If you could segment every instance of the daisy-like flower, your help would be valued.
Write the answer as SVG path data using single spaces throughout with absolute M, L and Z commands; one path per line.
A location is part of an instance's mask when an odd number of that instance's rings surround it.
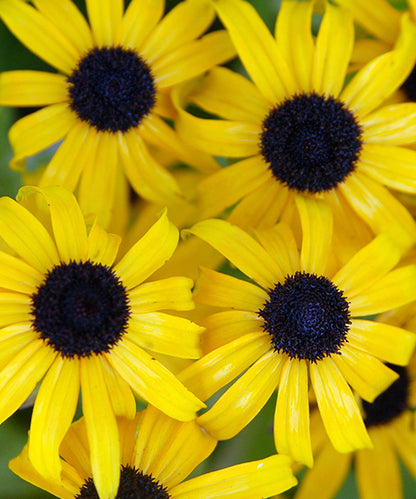
M 202 475 L 184 481 L 189 474 L 205 459 L 211 454 L 218 442 L 194 421 L 186 423 L 175 421 L 150 406 L 146 410 L 137 414 L 134 420 L 118 418 L 118 422 L 122 451 L 122 460 L 120 484 L 114 483 L 106 487 L 98 488 L 91 468 L 88 442 L 85 436 L 86 430 L 85 420 L 81 419 L 72 425 L 62 444 L 62 482 L 46 479 L 37 473 L 30 461 L 27 446 L 21 454 L 10 462 L 11 469 L 22 478 L 38 486 L 63 499 L 121 499 L 125 498 L 168 499 L 208 499 L 222 497 L 229 497 L 235 499 L 260 499 L 282 492 L 294 486 L 297 482 L 291 471 L 290 460 L 287 456 L 276 455 L 258 461 L 245 463 Z
M 41 381 L 33 408 L 28 453 L 33 464 L 44 476 L 59 479 L 61 468 L 59 457 L 60 444 L 73 419 L 81 390 L 83 414 L 91 450 L 91 461 L 95 479 L 103 487 L 118 482 L 119 468 L 117 461 L 121 453 L 116 416 L 133 418 L 136 412 L 135 393 L 143 400 L 151 403 L 174 418 L 184 421 L 193 419 L 197 410 L 204 406 L 169 370 L 156 360 L 157 353 L 183 358 L 196 358 L 200 356 L 199 337 L 202 328 L 185 319 L 167 314 L 161 310 L 188 310 L 193 308 L 190 278 L 180 277 L 142 283 L 172 255 L 178 242 L 178 231 L 164 213 L 140 240 L 114 265 L 121 238 L 105 232 L 94 219 L 86 223 L 73 194 L 61 187 L 23 187 L 18 193 L 18 202 L 6 197 L 0 198 L 0 237 L 7 250 L 0 253 L 0 422 L 4 421 L 18 409 Z
M 298 2 L 283 0 L 276 22 L 275 38 L 271 34 L 252 5 L 242 0 L 214 0 L 214 4 L 252 81 L 225 68 L 216 68 L 194 88 L 188 84 L 173 93 L 179 113 L 177 128 L 183 138 L 202 150 L 240 160 L 211 175 L 199 185 L 203 216 L 210 217 L 237 203 L 229 220 L 241 226 L 271 226 L 279 219 L 290 219 L 294 205 L 293 198 L 306 195 L 323 199 L 332 206 L 340 236 L 346 245 L 353 232 L 363 231 L 359 221 L 375 233 L 390 231 L 399 244 L 406 248 L 415 243 L 416 225 L 409 213 L 387 188 L 416 193 L 416 152 L 405 146 L 416 140 L 416 108 L 412 106 L 382 106 L 383 102 L 403 83 L 413 66 L 416 55 L 416 26 L 405 14 L 399 40 L 392 51 L 371 61 L 346 84 L 346 74 L 353 46 L 354 36 L 352 17 L 343 9 L 327 4 L 316 40 L 310 32 L 314 1 Z M 224 119 L 218 120 L 197 118 L 183 109 L 187 100 Z
M 416 360 L 414 356 L 408 367 L 390 366 L 399 374 L 399 378 L 384 392 L 376 398 L 373 403 L 363 402 L 364 420 L 373 444 L 373 449 L 363 449 L 350 454 L 340 454 L 334 450 L 327 438 L 317 411 L 311 414 L 311 432 L 316 461 L 313 469 L 308 471 L 303 478 L 299 489 L 295 496 L 296 499 L 305 499 L 318 496 L 324 499 L 330 499 L 336 495 L 352 466 L 354 467 L 360 498 L 367 499 L 378 497 L 387 497 L 393 499 L 403 498 L 399 458 L 416 480 L 416 432 L 414 414 L 416 407 Z
M 296 200 L 302 221 L 303 238 L 300 255 L 291 230 L 284 223 L 258 233 L 259 243 L 242 229 L 225 221 L 215 219 L 199 222 L 189 230 L 221 252 L 229 261 L 255 283 L 210 270 L 204 270 L 197 286 L 196 299 L 202 303 L 229 309 L 210 315 L 203 322 L 207 329 L 204 339 L 206 354 L 182 372 L 179 377 L 200 399 L 206 400 L 227 384 L 239 377 L 197 421 L 218 439 L 229 439 L 244 428 L 261 409 L 277 387 L 278 391 L 274 423 L 274 437 L 277 450 L 309 466 L 313 463 L 309 429 L 309 408 L 308 385 L 310 381 L 328 436 L 337 450 L 344 452 L 372 446 L 351 387 L 364 399 L 371 402 L 397 378 L 397 374 L 385 366 L 383 360 L 404 366 L 409 360 L 416 338 L 414 334 L 404 329 L 360 318 L 391 309 L 414 300 L 416 293 L 414 284 L 416 265 L 409 265 L 393 269 L 399 259 L 400 252 L 387 235 L 380 235 L 359 251 L 341 269 L 334 265 L 331 248 L 332 218 L 329 206 L 322 201 L 298 196 Z
M 222 30 L 201 37 L 213 21 L 215 14 L 209 0 L 185 0 L 163 18 L 165 0 L 132 0 L 123 15 L 123 0 L 85 0 L 90 26 L 72 1 L 32 0 L 33 6 L 22 0 L 0 0 L 0 18 L 23 44 L 58 71 L 58 73 L 35 71 L 11 71 L 0 74 L 0 106 L 46 106 L 40 110 L 20 120 L 11 128 L 9 138 L 15 153 L 11 165 L 19 169 L 24 163 L 24 159 L 63 139 L 62 144 L 43 174 L 40 185 L 61 185 L 72 191 L 76 188 L 84 213 L 98 213 L 101 223 L 108 221 L 115 198 L 115 178 L 120 164 L 131 186 L 143 197 L 164 204 L 177 200 L 181 193 L 175 179 L 155 158 L 149 150 L 149 145 L 163 148 L 180 160 L 199 168 L 211 170 L 217 166 L 215 160 L 184 145 L 161 117 L 173 117 L 169 97 L 170 89 L 177 84 L 195 76 L 234 56 L 235 51 L 226 32 Z

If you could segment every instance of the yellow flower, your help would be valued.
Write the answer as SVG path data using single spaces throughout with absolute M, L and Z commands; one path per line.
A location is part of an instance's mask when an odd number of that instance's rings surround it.
M 207 499 L 225 497 L 236 499 L 260 499 L 286 490 L 298 483 L 290 470 L 290 459 L 286 456 L 273 456 L 253 462 L 245 463 L 209 473 L 184 481 L 193 470 L 213 452 L 217 441 L 200 427 L 195 421 L 185 423 L 176 421 L 166 416 L 150 405 L 133 420 L 117 419 L 122 449 L 120 487 L 116 481 L 110 481 L 103 485 L 97 483 L 90 461 L 85 421 L 83 418 L 72 425 L 62 444 L 62 482 L 44 478 L 33 468 L 26 446 L 20 455 L 10 462 L 11 469 L 22 478 L 62 499 L 98 498 L 97 489 L 100 499 L 140 497 L 163 499 Z
M 190 231 L 213 246 L 254 283 L 211 270 L 204 270 L 197 285 L 196 300 L 206 304 L 229 309 L 209 316 L 203 323 L 206 327 L 205 346 L 209 352 L 179 375 L 180 380 L 201 399 L 206 400 L 223 387 L 238 378 L 208 411 L 198 417 L 199 424 L 220 440 L 233 437 L 249 423 L 278 387 L 274 426 L 275 445 L 279 453 L 290 455 L 296 460 L 311 467 L 313 461 L 309 432 L 309 402 L 308 393 L 310 381 L 328 436 L 337 450 L 344 452 L 371 446 L 352 388 L 365 400 L 371 401 L 397 378 L 397 374 L 385 366 L 381 360 L 405 366 L 415 345 L 416 336 L 410 331 L 361 318 L 395 308 L 415 299 L 416 265 L 409 265 L 393 269 L 400 257 L 400 252 L 387 235 L 380 235 L 359 251 L 341 268 L 333 263 L 331 244 L 332 222 L 330 207 L 322 201 L 297 196 L 296 201 L 301 218 L 303 238 L 300 255 L 291 230 L 283 223 L 270 229 L 257 231 L 258 242 L 241 229 L 225 221 L 212 219 L 198 223 Z
M 24 159 L 63 139 L 62 143 L 43 175 L 39 185 L 61 185 L 72 191 L 78 186 L 80 203 L 85 213 L 98 213 L 101 224 L 108 221 L 115 198 L 115 179 L 120 165 L 131 186 L 144 198 L 165 204 L 181 198 L 180 190 L 173 176 L 155 158 L 149 150 L 149 145 L 163 148 L 180 160 L 203 170 L 217 168 L 212 157 L 198 153 L 181 142 L 173 130 L 161 117 L 172 117 L 173 110 L 169 97 L 170 89 L 177 84 L 195 76 L 234 56 L 235 52 L 225 30 L 220 30 L 201 37 L 213 20 L 216 13 L 208 0 L 185 0 L 163 18 L 164 0 L 132 0 L 123 15 L 123 0 L 85 0 L 90 26 L 72 1 L 33 0 L 34 7 L 21 0 L 0 0 L 0 18 L 21 42 L 59 72 L 11 71 L 0 74 L 0 106 L 46 106 L 19 121 L 10 129 L 10 139 L 15 155 L 11 164 L 18 169 L 24 163 Z
M 102 484 L 117 482 L 119 471 L 117 460 L 121 450 L 115 416 L 135 417 L 136 409 L 134 393 L 178 420 L 187 421 L 193 419 L 197 410 L 204 406 L 170 371 L 155 359 L 157 353 L 183 358 L 198 358 L 200 327 L 185 319 L 167 314 L 160 310 L 188 310 L 193 308 L 191 290 L 192 280 L 182 277 L 142 283 L 171 257 L 178 243 L 178 231 L 164 213 L 139 241 L 114 265 L 120 241 L 119 237 L 105 232 L 94 219 L 86 223 L 73 194 L 61 187 L 23 187 L 18 193 L 18 202 L 6 197 L 0 198 L 0 236 L 9 249 L 0 253 L 0 422 L 4 421 L 17 410 L 41 381 L 33 409 L 28 452 L 34 466 L 46 477 L 58 479 L 61 471 L 59 456 L 60 444 L 73 419 L 81 390 L 83 411 L 95 478 Z M 38 211 L 38 219 L 31 211 Z
M 414 356 L 408 367 L 393 367 L 401 375 L 388 389 L 375 399 L 374 403 L 364 403 L 365 423 L 373 445 L 373 449 L 363 449 L 351 454 L 340 454 L 334 450 L 327 438 L 318 413 L 314 411 L 311 416 L 311 431 L 316 461 L 314 468 L 306 473 L 295 496 L 296 499 L 307 499 L 313 497 L 329 499 L 336 495 L 353 465 L 360 498 L 367 499 L 378 497 L 387 497 L 393 499 L 403 498 L 399 462 L 399 458 L 416 479 L 416 432 L 414 414 L 416 407 L 416 357 Z
M 316 39 L 310 34 L 314 2 L 283 1 L 276 23 L 275 37 L 272 36 L 253 7 L 243 0 L 215 0 L 214 4 L 252 81 L 225 68 L 214 68 L 206 78 L 175 90 L 174 97 L 179 113 L 177 128 L 185 140 L 204 151 L 240 160 L 211 175 L 199 185 L 204 216 L 212 216 L 237 203 L 229 220 L 241 226 L 271 226 L 279 219 L 290 219 L 295 197 L 306 196 L 322 198 L 331 205 L 336 217 L 337 231 L 347 245 L 351 232 L 364 231 L 357 220 L 361 219 L 376 233 L 387 231 L 405 248 L 413 244 L 416 237 L 416 225 L 409 213 L 387 188 L 412 193 L 416 193 L 416 152 L 405 146 L 416 141 L 416 104 L 382 106 L 383 102 L 400 86 L 410 72 L 416 57 L 416 25 L 404 15 L 401 35 L 394 49 L 381 57 L 373 60 L 346 84 L 346 74 L 354 42 L 353 20 L 346 10 L 328 4 Z M 224 119 L 218 120 L 197 118 L 183 109 L 187 100 Z

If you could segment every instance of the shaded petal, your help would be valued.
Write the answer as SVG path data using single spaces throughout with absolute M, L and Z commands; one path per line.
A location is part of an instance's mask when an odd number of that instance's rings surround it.
M 151 33 L 141 48 L 141 52 L 147 61 L 151 63 L 160 57 L 188 43 L 201 35 L 210 25 L 214 19 L 215 15 L 213 8 L 210 2 L 206 0 L 190 0 L 192 1 L 182 2 L 176 6 L 164 17 Z
M 156 60 L 152 65 L 152 70 L 154 74 L 157 87 L 162 88 L 170 87 L 174 85 L 190 79 L 202 74 L 216 65 L 223 63 L 232 58 L 235 54 L 235 50 L 228 34 L 225 30 L 218 30 L 204 36 L 200 39 L 184 45 Z
M 66 79 L 63 75 L 50 73 L 39 71 L 18 71 L 7 71 L 0 74 L 0 105 L 5 106 L 41 106 L 63 102 L 68 100 L 67 84 Z
M 118 490 L 121 460 L 121 456 L 118 427 L 103 373 L 104 368 L 101 358 L 95 354 L 87 358 L 80 358 L 80 373 L 82 396 L 82 407 L 87 433 L 90 452 L 91 465 L 94 484 L 100 497 L 104 499 L 110 499 L 116 496 Z
M 205 268 L 201 268 L 201 273 L 199 278 L 196 283 L 195 295 L 196 301 L 210 305 L 215 306 L 246 310 L 256 312 L 263 306 L 268 298 L 268 294 L 258 286 L 226 274 L 221 273 Z
M 139 396 L 161 410 L 168 415 L 181 421 L 188 421 L 194 419 L 196 411 L 205 406 L 194 395 L 183 386 L 173 374 L 155 359 L 148 354 L 141 348 L 133 344 L 127 338 L 113 349 L 107 358 L 113 367 L 127 382 Z
M 0 287 L 21 293 L 32 295 L 35 292 L 40 284 L 43 280 L 44 276 L 34 268 L 23 261 L 7 253 L 0 251 Z
M 265 354 L 248 369 L 218 400 L 210 409 L 197 419 L 198 423 L 220 441 L 231 438 L 241 431 L 257 414 L 263 407 L 278 385 L 282 363 L 284 359 L 273 350 Z
M 159 312 L 137 314 L 133 312 L 129 320 L 128 329 L 128 340 L 145 349 L 180 358 L 195 359 L 201 357 L 200 342 L 200 334 L 204 329 L 187 319 L 166 314 Z
M 205 110 L 226 119 L 235 121 L 252 122 L 257 124 L 262 123 L 264 119 L 270 110 L 270 104 L 263 96 L 254 84 L 242 75 L 224 67 L 215 67 L 207 74 L 199 84 L 195 91 L 190 97 L 191 101 Z
M 114 267 L 114 271 L 119 275 L 125 287 L 129 290 L 138 285 L 146 279 L 163 265 L 172 255 L 177 245 L 179 236 L 178 229 L 172 224 L 168 218 L 165 209 L 160 218 L 139 240 Z
M 42 188 L 29 186 L 25 186 L 20 189 L 16 200 L 20 201 L 33 195 L 39 194 L 46 200 L 48 208 L 50 212 L 54 237 L 59 254 L 60 262 L 81 261 L 85 261 L 87 254 L 87 233 L 83 215 L 74 195 L 67 190 L 60 187 L 51 186 Z
M 21 351 L 30 343 L 40 338 L 38 335 L 32 328 L 32 322 L 24 322 L 22 323 L 17 323 L 4 327 L 0 329 L 0 371 Z
M 81 55 L 75 47 L 58 28 L 34 8 L 25 2 L 18 0 L 1 1 L 1 12 L 0 17 L 14 35 L 30 50 L 51 65 L 67 74 L 71 73 L 78 61 Z
M 403 192 L 416 193 L 416 151 L 409 148 L 375 144 L 366 144 L 360 157 L 360 171 L 375 180 L 389 187 Z
M 33 410 L 28 448 L 29 457 L 35 469 L 47 478 L 59 481 L 63 464 L 60 459 L 60 445 L 72 422 L 77 407 L 80 386 L 79 373 L 79 362 L 77 358 L 69 359 L 57 355 L 41 384 L 36 399 Z
M 172 128 L 163 120 L 154 113 L 151 113 L 143 122 L 141 125 L 140 133 L 144 140 L 156 147 L 169 152 L 176 158 L 196 168 L 201 171 L 208 172 L 216 171 L 220 166 L 211 155 L 202 153 L 201 151 L 182 141 L 176 131 Z
M 409 212 L 385 187 L 374 181 L 367 176 L 361 174 L 357 171 L 352 175 L 350 175 L 345 183 L 339 185 L 339 188 L 356 213 L 367 223 L 376 234 L 385 232 L 389 233 L 395 242 L 405 251 L 414 244 L 416 237 L 416 224 Z
M 370 112 L 378 106 L 397 90 L 407 77 L 414 66 L 416 55 L 414 48 L 416 41 L 416 25 L 412 22 L 406 13 L 402 18 L 402 31 L 394 50 L 376 58 L 370 62 L 356 74 L 346 87 L 341 94 L 340 98 L 352 111 L 360 116 L 364 115 Z
M 137 436 L 133 464 L 144 473 L 157 477 L 158 481 L 168 488 L 171 494 L 170 488 L 181 482 L 203 461 L 211 454 L 218 442 L 194 421 L 186 422 L 180 422 L 168 417 L 152 406 L 148 406 L 144 413 Z
M 171 173 L 155 160 L 151 154 L 142 138 L 134 130 L 124 134 L 118 133 L 118 150 L 120 159 L 126 176 L 136 192 L 145 198 L 164 205 L 168 202 L 177 201 L 181 199 L 181 194 L 180 189 Z
M 98 224 L 96 216 L 89 232 L 87 244 L 88 245 L 87 254 L 87 259 L 91 260 L 96 263 L 99 263 L 103 265 L 112 266 L 117 255 L 119 247 L 121 241 L 121 237 L 115 234 L 108 233 Z
M 197 188 L 202 218 L 216 215 L 237 202 L 242 198 L 256 189 L 262 187 L 270 178 L 271 174 L 262 160 L 260 156 L 254 156 L 223 168 L 217 172 L 205 178 L 198 184 Z
M 358 394 L 362 399 L 372 402 L 378 395 L 389 387 L 399 376 L 396 372 L 390 369 L 372 355 L 357 349 L 352 345 L 344 344 L 341 351 L 341 355 L 334 355 L 332 358 L 343 376 L 348 383 Z
M 193 363 L 182 371 L 178 376 L 183 384 L 202 400 L 207 400 L 215 393 L 241 374 L 246 369 L 264 355 L 270 348 L 270 340 L 267 333 L 253 332 L 254 333 L 245 334 L 238 338 L 205 355 L 199 360 Z
M 119 40 L 123 13 L 123 0 L 86 0 L 86 5 L 89 19 L 95 44 L 100 47 L 107 46 L 115 46 Z
M 281 454 L 285 454 L 291 456 L 294 461 L 298 461 L 310 467 L 313 467 L 313 459 L 310 434 L 307 360 L 303 360 L 287 358 L 282 368 L 274 419 L 274 437 L 277 451 Z
M 140 50 L 144 41 L 154 30 L 163 15 L 165 0 L 132 0 L 125 12 L 122 22 L 122 32 L 120 40 L 121 46 L 126 47 L 133 48 Z
M 275 31 L 275 35 L 278 47 L 285 60 L 293 65 L 293 71 L 299 87 L 305 92 L 311 91 L 311 78 L 313 61 L 313 57 L 315 50 L 315 46 L 312 34 L 312 17 L 314 2 L 308 2 L 303 3 L 295 2 L 282 2 L 276 21 Z
M 392 271 L 379 280 L 372 286 L 349 300 L 349 307 L 352 315 L 356 317 L 372 315 L 396 308 L 416 300 L 416 289 L 414 285 L 416 278 L 416 265 L 409 265 Z
M 207 499 L 213 499 L 221 496 L 239 499 L 244 499 L 248 497 L 268 497 L 283 492 L 297 484 L 297 480 L 293 475 L 291 469 L 291 460 L 286 456 L 278 456 L 274 455 L 261 460 L 240 464 L 217 471 L 211 472 L 188 480 L 170 490 L 171 497 L 175 499 L 190 499 L 198 494 Z
M 365 427 L 356 401 L 348 385 L 334 362 L 331 358 L 325 358 L 316 363 L 310 363 L 310 374 L 313 387 L 318 405 L 324 425 L 333 446 L 340 452 L 350 452 L 354 450 L 367 447 L 371 449 L 371 443 Z
M 416 343 L 416 334 L 401 328 L 380 322 L 354 319 L 352 319 L 352 323 L 348 335 L 349 344 L 355 348 L 367 352 L 384 361 L 395 364 L 402 365 L 407 365 L 409 362 Z
M 215 5 L 219 17 L 228 31 L 240 57 L 248 73 L 265 98 L 274 104 L 280 101 L 286 96 L 296 94 L 297 87 L 288 64 L 280 53 L 275 40 L 267 28 L 254 7 L 247 2 L 240 2 L 236 0 L 217 0 Z
M 413 412 L 408 411 L 401 420 L 397 421 L 398 424 L 394 424 L 389 427 L 389 432 L 395 449 L 399 455 L 401 460 L 414 477 L 416 473 L 416 442 L 414 436 L 414 417 Z
M 0 388 L 0 398 L 1 402 L 0 413 L 0 423 L 2 423 L 16 411 L 33 391 L 53 362 L 57 354 L 51 348 L 46 346 L 44 341 L 39 339 L 31 342 L 14 357 L 3 369 L 1 373 Z
M 0 200 L 0 234 L 3 240 L 22 258 L 30 265 L 43 274 L 55 265 L 59 263 L 59 257 L 55 245 L 45 227 L 27 210 L 10 198 L 2 197 Z
M 415 142 L 416 138 L 416 103 L 410 102 L 387 106 L 385 106 L 361 118 L 360 123 L 363 129 L 363 140 L 366 145 L 361 153 L 361 158 L 366 152 L 369 144 L 402 145 Z
M 198 223 L 186 231 L 191 233 L 199 237 L 208 243 L 220 252 L 244 273 L 265 288 L 272 288 L 276 282 L 283 280 L 283 276 L 279 267 L 266 251 L 251 237 L 243 230 L 223 220 L 210 219 Z
M 33 0 L 33 2 L 40 12 L 54 24 L 59 30 L 72 44 L 78 51 L 80 55 L 84 54 L 92 47 L 93 43 L 90 29 L 85 19 L 74 3 L 70 0 L 61 0 L 57 2 L 54 0 Z
M 312 75 L 312 90 L 320 94 L 331 95 L 337 97 L 344 86 L 345 79 L 353 48 L 354 40 L 354 31 L 353 18 L 347 10 L 326 3 L 326 11 L 319 29 L 314 56 Z
M 400 260 L 400 250 L 390 237 L 382 233 L 357 252 L 353 256 L 336 274 L 331 280 L 340 289 L 350 298 L 360 294 L 364 290 L 370 287 L 381 278 L 387 274 Z
M 20 171 L 24 169 L 25 159 L 45 149 L 63 138 L 73 129 L 76 122 L 76 115 L 70 111 L 66 102 L 49 106 L 24 117 L 17 121 L 9 130 L 9 139 L 14 152 L 14 156 L 10 162 L 11 167 Z
M 329 205 L 324 201 L 304 196 L 296 195 L 295 198 L 300 217 L 303 235 L 301 253 L 301 268 L 303 271 L 320 275 L 324 274 L 332 244 L 333 216 Z
M 71 425 L 61 445 L 60 452 L 62 457 L 67 463 L 71 463 L 74 467 L 81 475 L 84 481 L 92 476 L 90 453 L 87 431 L 85 420 L 85 418 L 80 418 Z

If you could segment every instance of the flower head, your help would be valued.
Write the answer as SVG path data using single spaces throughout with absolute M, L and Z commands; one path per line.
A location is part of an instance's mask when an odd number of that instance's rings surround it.
M 104 231 L 94 218 L 86 222 L 73 195 L 62 187 L 23 187 L 18 193 L 18 202 L 6 197 L 0 198 L 0 236 L 6 246 L 0 253 L 0 344 L 0 422 L 4 421 L 17 410 L 41 381 L 33 409 L 28 452 L 33 465 L 46 477 L 58 479 L 61 471 L 59 452 L 61 442 L 74 416 L 81 389 L 83 413 L 91 451 L 94 479 L 100 484 L 117 483 L 119 472 L 118 457 L 121 451 L 115 416 L 133 418 L 137 408 L 134 393 L 179 420 L 191 420 L 203 404 L 181 384 L 173 374 L 157 360 L 159 353 L 181 358 L 198 358 L 200 327 L 185 319 L 167 314 L 162 310 L 189 310 L 193 308 L 191 289 L 193 280 L 183 277 L 173 277 L 152 282 L 143 282 L 171 256 L 177 245 L 178 231 L 163 212 L 160 218 L 115 265 L 120 238 Z

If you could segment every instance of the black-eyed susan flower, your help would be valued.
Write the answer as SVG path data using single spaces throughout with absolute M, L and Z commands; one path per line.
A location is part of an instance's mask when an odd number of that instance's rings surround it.
M 278 392 L 274 423 L 274 438 L 278 452 L 290 455 L 296 460 L 311 466 L 313 461 L 309 431 L 309 385 L 310 381 L 329 438 L 336 449 L 343 453 L 371 446 L 352 388 L 364 399 L 370 402 L 397 378 L 397 374 L 385 366 L 382 361 L 403 365 L 408 362 L 415 344 L 416 336 L 407 330 L 361 318 L 411 302 L 415 296 L 416 265 L 408 265 L 394 269 L 401 253 L 387 235 L 380 235 L 359 251 L 341 269 L 336 265 L 331 251 L 332 221 L 330 208 L 322 201 L 298 196 L 296 200 L 301 217 L 303 238 L 300 255 L 291 230 L 284 224 L 256 232 L 259 242 L 240 228 L 225 221 L 212 219 L 200 222 L 189 230 L 221 252 L 232 264 L 254 282 L 249 282 L 211 270 L 204 270 L 197 286 L 196 299 L 203 303 L 228 309 L 208 316 L 203 322 L 207 329 L 204 339 L 206 354 L 180 374 L 180 378 L 201 400 L 206 400 L 227 384 L 235 380 L 208 411 L 198 417 L 199 424 L 219 439 L 232 438 L 251 421 L 277 388 Z
M 416 152 L 405 146 L 416 140 L 416 108 L 412 106 L 383 106 L 383 102 L 403 83 L 413 66 L 416 56 L 416 26 L 405 14 L 400 36 L 393 50 L 373 60 L 346 84 L 346 74 L 353 46 L 354 36 L 352 16 L 345 10 L 328 4 L 317 37 L 312 36 L 311 23 L 314 2 L 283 1 L 276 22 L 275 36 L 271 35 L 253 6 L 243 0 L 214 0 L 214 4 L 252 81 L 225 68 L 216 68 L 204 79 L 175 92 L 175 100 L 179 113 L 177 128 L 183 138 L 203 151 L 240 160 L 210 176 L 200 184 L 200 195 L 204 216 L 212 216 L 237 203 L 229 220 L 241 226 L 271 226 L 279 219 L 289 219 L 294 206 L 293 198 L 304 195 L 323 199 L 330 203 L 336 215 L 337 231 L 347 244 L 350 237 L 349 225 L 353 226 L 356 234 L 362 230 L 354 218 L 363 220 L 376 233 L 389 230 L 397 241 L 406 248 L 415 242 L 416 226 L 410 214 L 388 189 L 416 193 Z M 184 110 L 187 100 L 224 119 L 218 120 L 197 118 Z
M 26 446 L 20 455 L 10 462 L 11 469 L 21 477 L 63 499 L 122 499 L 126 498 L 167 499 L 207 499 L 225 497 L 236 499 L 261 499 L 286 490 L 296 484 L 296 480 L 291 471 L 290 460 L 287 456 L 276 455 L 267 458 L 230 467 L 185 480 L 194 469 L 211 454 L 218 442 L 194 421 L 186 423 L 175 421 L 150 406 L 146 410 L 137 414 L 135 420 L 117 419 L 121 441 L 122 453 L 120 483 L 112 483 L 98 489 L 90 462 L 90 452 L 86 434 L 85 420 L 81 419 L 72 425 L 62 444 L 62 463 L 63 473 L 61 482 L 43 478 L 34 468 Z
M 369 499 L 380 497 L 387 497 L 393 499 L 401 499 L 403 495 L 401 474 L 399 464 L 399 458 L 416 480 L 416 430 L 414 416 L 416 408 L 416 361 L 414 357 L 407 367 L 389 365 L 400 375 L 398 379 L 384 392 L 375 399 L 373 403 L 363 402 L 364 421 L 374 448 L 360 450 L 350 454 L 341 454 L 335 451 L 328 440 L 318 413 L 315 410 L 311 417 L 311 435 L 316 459 L 314 468 L 306 473 L 296 494 L 296 499 L 305 499 L 318 496 L 324 499 L 332 499 L 341 487 L 349 471 L 353 467 L 361 499 Z
M 61 471 L 58 448 L 73 419 L 81 390 L 83 411 L 91 452 L 91 461 L 95 479 L 100 488 L 118 482 L 120 447 L 116 416 L 134 417 L 136 409 L 135 393 L 143 400 L 151 403 L 174 418 L 184 421 L 193 419 L 196 411 L 204 405 L 178 381 L 170 371 L 154 358 L 159 353 L 182 358 L 198 358 L 201 327 L 185 319 L 167 314 L 164 310 L 188 310 L 193 308 L 191 290 L 192 280 L 182 277 L 143 282 L 171 256 L 177 245 L 178 231 L 164 213 L 139 241 L 115 264 L 120 238 L 104 231 L 94 218 L 86 223 L 73 194 L 61 187 L 23 187 L 18 193 L 18 202 L 6 197 L 0 198 L 0 236 L 3 243 L 0 262 L 0 423 L 15 412 L 41 381 L 33 408 L 28 451 L 33 465 L 46 477 L 58 479 Z
M 149 146 L 162 147 L 180 160 L 204 170 L 215 168 L 217 163 L 205 154 L 201 155 L 181 142 L 174 131 L 162 118 L 173 116 L 169 97 L 170 89 L 178 83 L 202 73 L 215 65 L 232 57 L 235 52 L 224 29 L 201 36 L 214 20 L 215 12 L 207 0 L 187 0 L 179 4 L 163 18 L 164 0 L 132 0 L 123 15 L 123 0 L 85 0 L 90 26 L 71 0 L 52 2 L 48 0 L 33 0 L 33 6 L 22 0 L 0 0 L 0 18 L 20 41 L 55 69 L 57 73 L 37 71 L 11 71 L 0 74 L 0 106 L 46 106 L 21 120 L 11 128 L 9 137 L 14 151 L 12 166 L 19 168 L 26 158 L 63 139 L 62 144 L 43 174 L 40 185 L 61 185 L 72 191 L 78 186 L 78 196 L 84 212 L 98 213 L 102 224 L 110 217 L 115 195 L 115 178 L 120 165 L 131 186 L 144 198 L 166 204 L 182 196 L 174 178 L 149 151 Z

